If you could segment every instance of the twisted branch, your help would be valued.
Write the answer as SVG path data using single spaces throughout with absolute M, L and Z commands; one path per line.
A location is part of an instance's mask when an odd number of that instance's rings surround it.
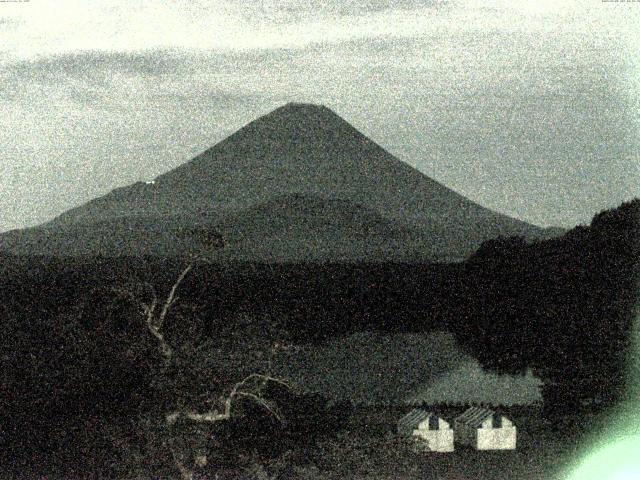
M 178 288 L 186 276 L 193 268 L 197 257 L 194 257 L 192 261 L 182 271 L 172 286 L 159 315 L 157 311 L 159 300 L 155 289 L 150 283 L 140 283 L 151 291 L 151 301 L 146 303 L 139 299 L 130 288 L 116 287 L 111 290 L 127 299 L 139 307 L 145 317 L 145 324 L 153 337 L 158 341 L 165 365 L 169 365 L 172 359 L 173 351 L 170 345 L 166 340 L 162 331 L 167 314 L 178 298 L 176 294 Z
M 221 399 L 223 407 L 222 411 L 214 410 L 203 412 L 198 412 L 191 410 L 181 410 L 170 412 L 165 415 L 166 424 L 171 427 L 181 418 L 198 423 L 214 423 L 231 419 L 234 401 L 239 398 L 246 398 L 265 408 L 268 412 L 282 422 L 282 418 L 275 405 L 262 396 L 264 389 L 270 381 L 291 388 L 287 382 L 267 374 L 252 373 L 233 386 L 226 398 Z M 164 337 L 163 329 L 167 315 L 178 298 L 176 292 L 188 273 L 193 269 L 198 257 L 193 256 L 191 261 L 181 272 L 173 284 L 158 314 L 159 299 L 154 287 L 147 283 L 141 284 L 148 288 L 151 294 L 149 302 L 145 302 L 136 297 L 134 289 L 128 288 L 112 289 L 118 294 L 128 299 L 140 308 L 147 328 L 151 334 L 158 341 L 164 361 L 164 369 L 161 374 L 166 375 L 167 369 L 173 360 L 173 350 Z M 184 459 L 172 448 L 173 459 L 182 480 L 193 480 L 194 472 L 184 463 Z M 273 357 L 280 346 L 276 344 L 271 350 L 268 360 L 268 372 L 271 371 Z M 253 381 L 257 382 L 250 389 L 248 384 Z M 203 461 L 206 463 L 206 456 Z
M 190 410 L 172 412 L 166 416 L 166 420 L 169 425 L 173 425 L 181 417 L 199 423 L 213 423 L 230 419 L 232 414 L 233 401 L 238 397 L 244 397 L 249 398 L 261 405 L 279 420 L 282 421 L 281 416 L 272 404 L 258 394 L 242 390 L 242 389 L 250 380 L 257 379 L 263 380 L 259 389 L 268 382 L 272 382 L 280 384 L 290 388 L 290 386 L 286 381 L 273 377 L 269 375 L 253 373 L 244 378 L 243 380 L 235 384 L 228 396 L 224 400 L 224 406 L 223 411 L 213 410 L 208 412 L 200 413 Z

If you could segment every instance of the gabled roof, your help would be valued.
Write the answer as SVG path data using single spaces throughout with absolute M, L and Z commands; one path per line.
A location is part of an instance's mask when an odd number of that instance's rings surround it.
M 425 420 L 426 420 L 431 416 L 436 416 L 432 413 L 423 409 L 412 409 L 407 415 L 406 415 L 399 420 L 399 425 L 417 426 L 418 425 Z
M 481 407 L 471 407 L 462 414 L 454 419 L 456 422 L 465 424 L 475 428 L 480 427 L 485 420 L 492 417 L 495 413 L 494 411 Z

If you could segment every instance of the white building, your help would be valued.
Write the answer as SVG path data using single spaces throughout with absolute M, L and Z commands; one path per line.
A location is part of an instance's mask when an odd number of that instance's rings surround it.
M 448 422 L 433 413 L 420 409 L 414 409 L 398 421 L 398 433 L 402 435 L 409 436 L 416 439 L 418 448 L 425 451 L 442 452 L 452 452 L 454 449 L 454 434 Z
M 454 420 L 455 440 L 463 445 L 469 445 L 478 450 L 512 450 L 516 448 L 516 428 L 511 421 L 502 415 L 486 408 L 478 407 L 471 407 Z

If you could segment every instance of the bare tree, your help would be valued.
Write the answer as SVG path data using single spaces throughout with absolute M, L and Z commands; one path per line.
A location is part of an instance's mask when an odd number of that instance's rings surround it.
M 165 338 L 163 329 L 166 319 L 168 313 L 178 298 L 176 293 L 180 285 L 188 274 L 194 267 L 198 257 L 193 257 L 186 267 L 182 270 L 174 282 L 160 310 L 158 309 L 159 301 L 156 290 L 152 284 L 145 282 L 141 286 L 150 292 L 151 299 L 146 302 L 137 296 L 135 286 L 131 285 L 113 289 L 117 294 L 128 299 L 137 305 L 143 313 L 146 327 L 150 334 L 157 340 L 165 365 L 170 365 L 173 358 L 173 350 Z
M 276 383 L 289 387 L 288 382 L 271 375 L 272 358 L 278 349 L 285 348 L 277 343 L 271 348 L 266 373 L 251 373 L 235 384 L 215 402 L 218 408 L 201 411 L 184 406 L 178 401 L 166 412 L 162 420 L 170 436 L 168 443 L 171 449 L 175 465 L 182 480 L 193 480 L 194 471 L 207 464 L 207 452 L 184 452 L 178 447 L 173 430 L 179 420 L 201 424 L 213 424 L 230 420 L 234 414 L 234 404 L 241 399 L 246 399 L 260 405 L 271 415 L 281 421 L 281 416 L 274 402 L 269 401 L 264 395 L 266 386 L 270 383 Z M 138 283 L 137 288 L 131 286 L 116 289 L 117 293 L 136 304 L 140 310 L 147 330 L 157 342 L 162 358 L 162 364 L 157 372 L 166 385 L 170 384 L 169 378 L 171 368 L 175 366 L 176 360 L 175 352 L 165 335 L 165 329 L 167 318 L 179 298 L 177 293 L 183 281 L 196 265 L 200 257 L 191 255 L 190 261 L 177 276 L 165 298 L 160 299 L 153 285 L 146 283 Z M 148 292 L 146 301 L 141 299 L 140 287 Z

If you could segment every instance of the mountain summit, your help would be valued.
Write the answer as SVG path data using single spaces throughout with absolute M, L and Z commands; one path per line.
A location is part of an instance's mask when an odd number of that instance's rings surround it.
M 223 235 L 227 246 L 220 256 L 262 261 L 422 261 L 427 260 L 446 261 L 459 260 L 473 252 L 482 241 L 501 235 L 523 235 L 528 238 L 544 236 L 544 230 L 482 207 L 431 179 L 395 157 L 364 135 L 327 107 L 302 103 L 289 103 L 255 120 L 188 162 L 160 176 L 152 183 L 138 183 L 122 188 L 66 212 L 47 224 L 32 229 L 10 232 L 0 237 L 0 245 L 10 252 L 60 255 L 99 254 L 111 256 L 148 254 L 173 255 L 198 246 L 199 232 L 216 230 Z

